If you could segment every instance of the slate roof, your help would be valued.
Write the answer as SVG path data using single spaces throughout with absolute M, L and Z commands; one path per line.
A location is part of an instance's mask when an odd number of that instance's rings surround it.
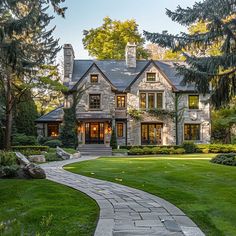
M 37 123 L 50 122 L 61 122 L 63 121 L 63 117 L 64 113 L 63 110 L 63 106 L 61 106 L 57 108 L 46 114 L 42 116 L 37 119 L 36 120 Z
M 136 68 L 127 68 L 125 60 L 74 60 L 72 79 L 73 84 L 79 81 L 92 65 L 95 63 L 99 68 L 116 88 L 120 91 L 124 91 L 135 79 L 143 70 L 147 65 L 151 61 L 145 60 L 137 60 L 137 64 Z M 183 91 L 194 90 L 194 85 L 183 86 L 181 83 L 183 78 L 176 74 L 176 67 L 174 61 L 153 61 L 164 73 L 169 79 L 175 87 L 179 90 Z M 178 62 L 179 64 L 183 64 L 183 62 Z

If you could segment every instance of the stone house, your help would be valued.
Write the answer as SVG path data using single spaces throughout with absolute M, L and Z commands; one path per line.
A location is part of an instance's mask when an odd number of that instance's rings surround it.
M 109 148 L 112 129 L 115 129 L 117 138 L 118 145 L 171 145 L 180 144 L 184 141 L 190 140 L 199 143 L 209 143 L 211 135 L 209 95 L 197 94 L 193 84 L 182 85 L 182 78 L 176 74 L 175 66 L 175 62 L 171 61 L 136 60 L 136 46 L 133 44 L 127 44 L 126 51 L 126 60 L 78 60 L 74 59 L 74 52 L 70 43 L 64 46 L 64 83 L 72 91 L 80 91 L 80 99 L 76 107 L 76 112 L 79 147 L 91 144 L 102 144 Z M 63 121 L 63 109 L 60 107 L 55 110 L 41 117 L 36 121 L 39 134 L 46 136 L 58 137 L 60 130 L 60 126 Z M 65 96 L 64 108 L 70 106 L 72 98 L 69 96 Z

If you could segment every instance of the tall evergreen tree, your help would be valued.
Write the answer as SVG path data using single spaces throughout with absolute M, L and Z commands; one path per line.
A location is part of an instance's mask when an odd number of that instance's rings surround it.
M 191 7 L 184 9 L 178 6 L 176 11 L 167 10 L 167 14 L 172 20 L 189 27 L 197 22 L 201 22 L 202 21 L 207 23 L 206 32 L 202 32 L 196 31 L 192 33 L 181 33 L 177 35 L 169 34 L 166 30 L 161 33 L 150 33 L 145 31 L 144 34 L 148 40 L 161 46 L 169 48 L 174 51 L 178 51 L 182 50 L 188 64 L 188 66 L 178 66 L 178 72 L 184 76 L 184 83 L 190 83 L 195 82 L 197 91 L 204 93 L 211 92 L 211 101 L 217 108 L 229 103 L 236 94 L 236 12 L 236 0 L 206 0 L 200 3 L 196 3 Z M 220 42 L 221 42 L 220 52 L 219 55 L 212 56 L 206 55 L 194 56 L 184 52 L 193 47 L 206 49 Z M 208 90 L 212 84 L 212 91 Z
M 52 63 L 56 54 L 60 49 L 58 46 L 58 40 L 55 40 L 52 35 L 54 29 L 48 30 L 48 26 L 53 17 L 48 15 L 46 12 L 49 5 L 51 3 L 57 13 L 64 16 L 65 8 L 60 8 L 60 3 L 64 2 L 64 0 L 30 0 L 2 0 L 0 3 L 0 67 L 3 73 L 2 79 L 5 89 L 4 94 L 6 98 L 6 110 L 5 115 L 6 121 L 5 148 L 9 150 L 11 142 L 11 134 L 13 118 L 13 109 L 18 100 L 26 90 L 31 89 L 34 83 L 35 77 L 38 68 L 45 64 Z M 18 90 L 18 96 L 14 93 Z
M 36 119 L 38 115 L 36 106 L 34 101 L 31 95 L 30 91 L 27 91 L 22 97 L 20 102 L 16 105 L 16 112 L 14 117 L 15 119 L 15 121 L 17 133 L 24 133 L 25 135 L 32 136 L 36 135 L 35 123 L 35 119 Z

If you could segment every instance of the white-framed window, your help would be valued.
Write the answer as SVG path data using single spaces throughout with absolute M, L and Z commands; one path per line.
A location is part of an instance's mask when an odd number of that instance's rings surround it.
M 163 92 L 140 92 L 139 96 L 140 102 L 139 101 L 140 107 L 140 109 L 146 110 L 159 109 L 163 109 Z

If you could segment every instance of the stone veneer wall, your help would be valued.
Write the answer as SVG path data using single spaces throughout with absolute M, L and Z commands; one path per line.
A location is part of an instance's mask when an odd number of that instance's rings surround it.
M 181 94 L 180 97 L 179 104 L 178 104 L 180 108 L 184 106 L 184 111 L 182 119 L 179 123 L 178 126 L 178 134 L 179 144 L 181 144 L 184 140 L 184 124 L 200 124 L 200 136 L 201 140 L 197 143 L 209 143 L 211 139 L 211 129 L 210 112 L 209 95 L 205 95 L 205 96 L 201 94 L 199 96 L 199 109 L 197 110 L 192 110 L 188 109 L 188 95 L 191 95 L 191 93 L 187 94 Z
M 130 93 L 127 94 L 127 105 L 128 105 L 127 109 L 139 109 L 139 95 L 141 91 L 148 92 L 163 92 L 163 109 L 174 110 L 174 95 L 172 92 L 172 88 L 171 86 L 155 66 L 151 64 L 146 70 L 132 86 Z M 162 135 L 163 145 L 171 145 L 175 144 L 175 125 L 174 120 L 170 118 L 166 120 L 162 120 L 162 119 L 155 116 L 150 115 L 146 112 L 142 117 L 142 121 L 137 121 L 129 117 L 128 120 L 128 145 L 141 145 L 141 122 L 148 122 L 163 123 L 163 128 Z M 146 72 L 153 72 L 157 73 L 157 82 L 146 82 Z

